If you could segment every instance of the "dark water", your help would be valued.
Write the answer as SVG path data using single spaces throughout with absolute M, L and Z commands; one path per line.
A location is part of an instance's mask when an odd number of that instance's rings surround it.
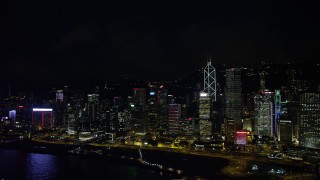
M 94 179 L 171 179 L 180 178 L 176 175 L 166 173 L 141 167 L 118 163 L 102 158 L 87 157 L 74 155 L 63 155 L 41 154 L 24 152 L 19 150 L 7 149 L 0 149 L 0 180 L 5 179 L 34 179 L 38 180 L 51 179 L 85 179 L 89 180 Z

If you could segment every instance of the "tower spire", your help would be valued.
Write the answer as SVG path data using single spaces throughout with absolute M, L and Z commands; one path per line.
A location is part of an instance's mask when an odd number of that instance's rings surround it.
M 204 92 L 208 93 L 208 94 L 212 99 L 212 101 L 216 101 L 216 71 L 214 67 L 213 67 L 211 63 L 211 59 L 210 57 L 208 63 L 207 61 L 207 65 L 204 69 Z

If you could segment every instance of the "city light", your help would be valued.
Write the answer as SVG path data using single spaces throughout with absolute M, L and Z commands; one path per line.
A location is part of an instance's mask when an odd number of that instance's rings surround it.
M 39 111 L 40 112 L 50 112 L 54 110 L 51 108 L 33 108 L 34 113 L 35 112 Z
M 200 93 L 200 96 L 203 97 L 207 97 L 209 95 L 206 93 Z

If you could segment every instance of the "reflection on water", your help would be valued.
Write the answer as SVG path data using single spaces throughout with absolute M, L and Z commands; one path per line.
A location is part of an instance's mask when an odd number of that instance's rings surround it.
M 27 168 L 26 169 L 26 177 L 28 177 L 30 179 L 44 179 L 53 175 L 57 173 L 56 170 L 56 159 L 54 155 L 44 154 L 42 154 L 28 153 L 26 159 Z

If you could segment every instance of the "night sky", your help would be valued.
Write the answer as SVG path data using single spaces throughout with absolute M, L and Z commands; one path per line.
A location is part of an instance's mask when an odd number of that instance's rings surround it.
M 203 66 L 209 54 L 213 59 L 214 63 L 239 64 L 258 64 L 261 60 L 274 62 L 295 60 L 315 62 L 319 59 L 319 42 L 317 36 L 320 31 L 316 14 L 316 6 L 299 1 L 276 2 L 264 1 L 246 3 L 242 1 L 192 1 L 109 1 L 105 0 L 97 1 L 66 0 L 46 1 L 22 1 L 8 0 L 0 3 L 0 47 L 1 72 L 0 82 L 13 84 L 40 85 L 44 81 L 49 81 L 53 84 L 62 84 L 74 81 L 85 84 L 90 81 L 99 80 L 111 80 L 126 77 L 145 80 L 160 79 L 174 79 L 185 76 Z

